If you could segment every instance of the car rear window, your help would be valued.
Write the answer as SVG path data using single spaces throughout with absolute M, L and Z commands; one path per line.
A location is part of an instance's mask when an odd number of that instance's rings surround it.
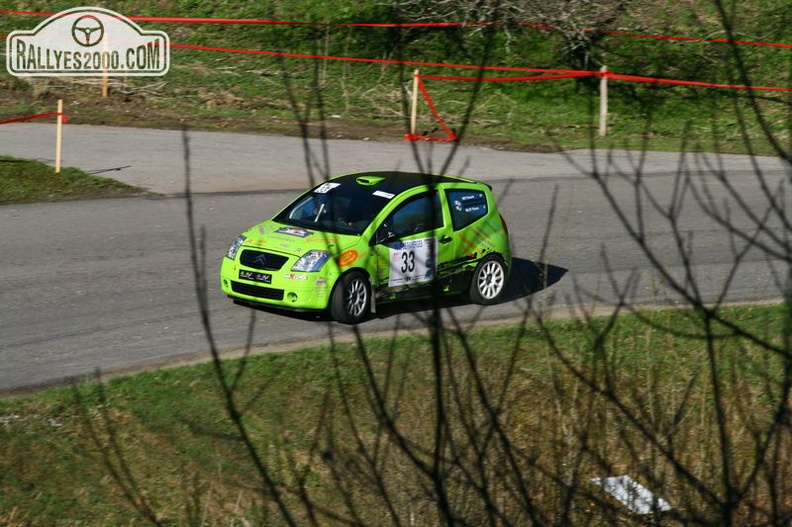
M 459 230 L 471 224 L 477 220 L 487 215 L 488 211 L 488 206 L 487 197 L 484 192 L 475 190 L 446 190 L 450 208 L 453 226 L 454 231 Z

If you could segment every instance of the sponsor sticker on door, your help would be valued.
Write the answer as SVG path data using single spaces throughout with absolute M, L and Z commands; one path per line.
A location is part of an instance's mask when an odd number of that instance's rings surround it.
M 430 282 L 434 277 L 436 265 L 437 239 L 432 237 L 412 240 L 395 242 L 388 245 L 390 264 L 388 286 L 390 288 Z
M 170 61 L 170 45 L 168 35 L 162 31 L 145 31 L 129 18 L 108 9 L 93 7 L 77 7 L 54 14 L 31 30 L 15 30 L 8 35 L 6 41 L 6 65 L 9 73 L 16 76 L 159 76 L 167 73 Z

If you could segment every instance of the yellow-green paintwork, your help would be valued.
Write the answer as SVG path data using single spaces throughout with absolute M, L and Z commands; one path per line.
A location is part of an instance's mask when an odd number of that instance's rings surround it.
M 436 264 L 434 276 L 441 281 L 449 275 L 474 269 L 478 261 L 486 255 L 493 253 L 500 255 L 510 269 L 511 255 L 508 237 L 493 197 L 487 185 L 455 177 L 455 182 L 446 182 L 430 187 L 421 185 L 409 189 L 396 196 L 377 216 L 360 236 L 345 235 L 311 230 L 308 236 L 288 234 L 289 226 L 268 220 L 254 226 L 241 234 L 247 238 L 234 260 L 224 256 L 220 274 L 222 290 L 231 297 L 247 302 L 300 310 L 323 310 L 327 308 L 335 284 L 341 275 L 353 269 L 361 269 L 369 277 L 373 292 L 384 298 L 395 297 L 397 293 L 415 286 L 388 284 L 389 263 L 398 247 L 433 240 L 436 247 Z M 387 244 L 371 245 L 371 241 L 378 226 L 403 200 L 430 190 L 440 191 L 443 213 L 443 227 L 408 236 Z M 457 231 L 453 231 L 450 212 L 444 190 L 463 189 L 485 191 L 488 202 L 488 215 Z M 271 275 L 271 284 L 263 284 L 239 278 L 239 270 L 251 270 L 240 263 L 240 256 L 245 249 L 254 249 L 289 257 L 280 271 L 258 271 Z M 333 255 L 318 272 L 297 272 L 290 269 L 309 250 L 329 251 Z M 232 291 L 231 281 L 241 282 L 249 286 L 279 289 L 284 291 L 283 300 L 271 300 Z

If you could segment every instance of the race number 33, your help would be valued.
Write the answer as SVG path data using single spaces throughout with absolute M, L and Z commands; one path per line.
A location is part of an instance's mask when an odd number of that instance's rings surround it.
M 436 262 L 436 239 L 431 237 L 421 239 L 397 242 L 389 245 L 390 258 L 389 287 L 395 287 L 422 283 L 431 281 L 434 277 Z

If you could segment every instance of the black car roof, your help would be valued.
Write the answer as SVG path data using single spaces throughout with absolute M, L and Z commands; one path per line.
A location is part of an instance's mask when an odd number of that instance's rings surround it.
M 345 183 L 357 181 L 360 178 L 384 178 L 381 182 L 369 186 L 373 189 L 397 195 L 405 191 L 418 186 L 431 185 L 438 185 L 444 183 L 462 183 L 481 184 L 480 182 L 452 176 L 396 171 L 374 171 L 370 172 L 360 172 L 343 175 L 332 179 L 332 181 Z

